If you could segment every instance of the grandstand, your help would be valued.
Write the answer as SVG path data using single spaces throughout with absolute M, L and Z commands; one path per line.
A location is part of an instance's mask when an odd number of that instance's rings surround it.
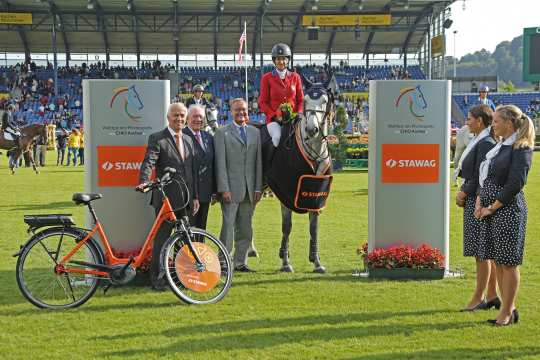
M 451 24 L 448 6 L 455 0 L 372 0 L 368 1 L 352 0 L 239 0 L 235 1 L 223 0 L 137 0 L 115 1 L 89 0 L 1 0 L 0 12 L 32 15 L 30 22 L 0 23 L 1 62 L 6 63 L 0 69 L 0 103 L 17 103 L 16 119 L 24 123 L 45 122 L 79 127 L 82 121 L 82 80 L 96 78 L 133 79 L 174 79 L 179 88 L 170 91 L 180 99 L 186 98 L 195 83 L 204 84 L 214 103 L 218 105 L 222 122 L 230 121 L 228 113 L 228 99 L 244 96 L 244 76 L 235 54 L 244 20 L 248 27 L 249 93 L 252 122 L 265 120 L 255 104 L 261 74 L 271 69 L 270 49 L 275 42 L 289 43 L 294 53 L 293 63 L 301 66 L 305 76 L 315 81 L 324 80 L 326 70 L 331 69 L 342 92 L 348 95 L 368 92 L 368 80 L 406 78 L 419 79 L 442 78 L 445 72 L 444 54 L 434 54 L 430 39 L 442 35 Z M 529 103 L 539 95 L 528 93 L 516 95 L 494 94 L 494 100 L 502 103 L 515 102 L 525 110 L 533 110 Z M 367 104 L 345 97 L 338 98 L 347 107 L 350 120 L 367 119 Z M 316 23 L 314 17 L 320 15 L 340 21 L 342 15 L 357 15 L 356 23 L 333 26 Z M 458 94 L 454 99 L 466 116 L 467 102 L 475 94 Z M 373 23 L 362 23 L 364 15 L 380 19 Z M 310 16 L 312 23 L 305 25 L 305 19 Z M 353 131 L 352 120 L 346 130 Z

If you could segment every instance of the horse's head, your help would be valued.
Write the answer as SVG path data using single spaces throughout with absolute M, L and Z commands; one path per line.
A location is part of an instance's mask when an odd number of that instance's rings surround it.
M 206 107 L 206 121 L 208 126 L 214 131 L 219 127 L 217 120 L 218 120 L 218 110 L 214 107 Z
M 143 109 L 144 105 L 135 87 L 135 85 L 133 85 L 128 88 L 127 95 L 127 100 L 130 106 L 131 106 L 139 111 Z
M 304 78 L 304 83 L 306 87 L 304 99 L 304 114 L 306 119 L 306 123 L 305 127 L 306 133 L 309 138 L 321 137 L 325 138 L 328 134 L 328 125 L 329 119 L 333 111 L 334 103 L 334 99 L 332 91 L 329 86 L 330 82 L 313 84 L 308 80 Z

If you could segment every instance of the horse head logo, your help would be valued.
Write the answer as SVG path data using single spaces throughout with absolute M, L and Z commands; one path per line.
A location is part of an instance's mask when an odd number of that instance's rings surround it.
M 109 107 L 112 108 L 117 98 L 123 100 L 124 110 L 126 114 L 132 121 L 137 122 L 141 119 L 141 116 L 132 115 L 134 111 L 141 111 L 144 107 L 142 100 L 134 85 L 128 87 L 122 87 L 114 89 L 114 94 L 110 101 Z
M 421 85 L 417 85 L 416 87 L 410 87 L 404 88 L 400 90 L 400 94 L 396 100 L 395 105 L 396 108 L 399 107 L 402 99 L 405 98 L 407 99 L 408 107 L 411 114 L 419 122 L 423 121 L 424 114 L 423 113 L 428 105 L 424 95 L 421 88 Z

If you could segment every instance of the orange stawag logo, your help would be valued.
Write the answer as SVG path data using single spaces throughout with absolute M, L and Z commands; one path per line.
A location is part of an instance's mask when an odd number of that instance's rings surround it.
M 139 171 L 145 155 L 146 150 L 146 146 L 97 146 L 98 170 L 98 186 L 104 187 L 111 186 L 126 187 L 137 186 L 139 183 Z
M 439 144 L 382 144 L 382 164 L 381 183 L 437 183 L 439 180 Z

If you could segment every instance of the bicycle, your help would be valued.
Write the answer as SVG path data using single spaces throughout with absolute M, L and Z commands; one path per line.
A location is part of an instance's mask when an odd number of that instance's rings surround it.
M 91 230 L 77 227 L 70 214 L 24 215 L 24 221 L 29 227 L 27 232 L 33 234 L 14 256 L 18 258 L 16 268 L 16 276 L 19 289 L 28 301 L 39 308 L 56 309 L 76 308 L 91 299 L 101 282 L 105 283 L 104 293 L 113 285 L 124 285 L 133 279 L 151 247 L 160 226 L 164 221 L 174 222 L 174 232 L 164 243 L 160 257 L 160 276 L 164 276 L 174 294 L 187 304 L 208 304 L 218 302 L 228 293 L 232 280 L 232 266 L 227 250 L 219 240 L 204 230 L 190 226 L 185 211 L 188 199 L 181 209 L 174 210 L 163 188 L 174 181 L 182 185 L 179 181 L 170 176 L 177 171 L 172 168 L 166 168 L 163 177 L 135 189 L 143 193 L 156 189 L 161 192 L 164 200 L 161 208 L 139 254 L 135 257 L 123 258 L 115 256 L 102 226 L 91 203 L 92 201 L 102 198 L 102 194 L 74 193 L 72 200 L 78 205 L 87 205 L 95 226 Z M 184 209 L 184 215 L 177 219 L 175 211 Z M 188 193 L 187 200 L 190 196 L 185 182 L 180 178 Z M 98 234 L 100 243 L 93 237 Z M 36 233 L 36 229 L 44 229 Z

